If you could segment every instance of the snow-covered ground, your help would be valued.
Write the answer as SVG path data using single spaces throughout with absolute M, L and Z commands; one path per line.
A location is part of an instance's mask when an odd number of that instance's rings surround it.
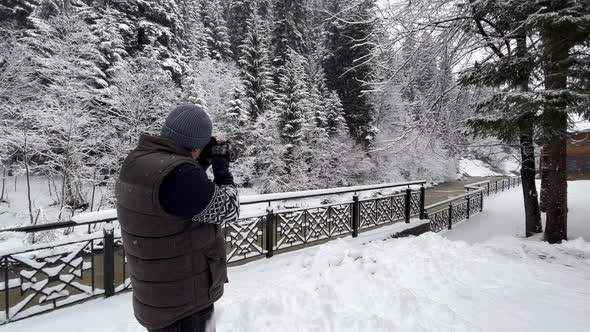
M 72 215 L 72 211 L 66 207 L 61 210 L 61 220 L 60 219 L 60 206 L 57 202 L 57 197 L 60 193 L 60 181 L 56 179 L 50 190 L 49 182 L 47 177 L 40 177 L 34 176 L 30 178 L 31 194 L 31 199 L 33 215 L 37 220 L 38 224 L 69 220 Z M 16 186 L 14 177 L 7 177 L 4 198 L 7 202 L 0 202 L 0 228 L 9 228 L 29 225 L 30 221 L 28 205 L 26 179 L 23 175 L 16 178 Z M 104 209 L 109 207 L 107 202 L 103 198 L 104 187 L 97 186 L 95 189 L 94 201 L 92 204 L 94 211 Z M 89 202 L 91 201 L 92 191 L 90 186 L 86 186 L 83 194 Z
M 324 245 L 277 256 L 231 269 L 225 296 L 216 306 L 217 331 L 470 331 L 588 331 L 590 320 L 590 243 L 575 238 L 579 236 L 590 238 L 590 223 L 587 203 L 590 197 L 590 181 L 570 182 L 570 242 L 552 246 L 534 239 L 525 240 L 514 236 L 519 231 L 522 222 L 521 191 L 517 188 L 486 200 L 485 211 L 443 235 L 428 233 L 421 236 L 401 239 L 386 239 L 391 229 L 386 228 L 351 239 L 337 240 Z M 31 331 L 126 332 L 145 331 L 133 319 L 130 293 L 107 299 L 97 300 L 6 325 L 0 328 L 3 332 Z
M 484 177 L 505 176 L 514 174 L 514 172 L 518 172 L 520 167 L 520 163 L 513 158 L 506 158 L 500 162 L 497 168 L 495 169 L 490 165 L 481 160 L 464 158 L 459 161 L 459 176 Z
M 484 211 L 477 217 L 465 222 L 451 232 L 447 232 L 444 236 L 452 240 L 462 240 L 470 243 L 483 242 L 495 236 L 524 236 L 524 212 L 521 186 L 485 200 L 484 205 Z M 586 241 L 590 241 L 590 198 L 590 181 L 568 181 L 568 202 L 569 206 L 568 219 L 568 239 L 574 239 L 582 236 Z M 540 181 L 537 181 L 537 189 L 540 190 Z

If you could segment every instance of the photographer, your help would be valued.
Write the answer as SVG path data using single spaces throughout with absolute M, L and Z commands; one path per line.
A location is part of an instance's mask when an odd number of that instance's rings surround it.
M 227 277 L 225 247 L 225 240 L 220 224 L 238 222 L 239 212 L 238 192 L 228 165 L 232 159 L 230 144 L 212 136 L 212 124 L 208 114 L 197 105 L 190 104 L 177 107 L 168 116 L 159 136 L 142 135 L 137 146 L 124 161 L 116 188 L 118 217 L 121 225 L 124 247 L 129 267 L 133 292 L 133 305 L 136 318 L 149 331 L 214 331 L 214 323 L 210 322 L 213 314 L 213 303 L 221 298 Z M 210 180 L 206 173 L 207 167 L 213 167 L 214 181 Z

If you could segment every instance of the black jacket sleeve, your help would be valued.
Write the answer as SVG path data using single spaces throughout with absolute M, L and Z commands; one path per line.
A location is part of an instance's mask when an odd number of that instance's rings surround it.
M 211 181 L 201 167 L 190 164 L 183 164 L 178 166 L 165 177 L 159 189 L 159 195 L 160 203 L 165 211 L 172 215 L 186 218 L 191 217 L 194 221 L 220 224 L 226 222 L 237 222 L 239 215 L 239 206 L 237 189 L 233 181 L 233 177 L 229 170 L 229 164 L 214 160 L 212 164 L 216 182 Z

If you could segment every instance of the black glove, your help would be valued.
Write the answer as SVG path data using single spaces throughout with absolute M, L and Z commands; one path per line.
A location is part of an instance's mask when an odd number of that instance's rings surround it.
M 198 162 L 203 168 L 206 171 L 211 164 L 211 156 L 212 148 L 216 143 L 216 141 L 214 137 L 212 137 L 209 143 L 204 147 L 199 156 L 197 160 Z
M 209 159 L 205 159 L 200 157 L 197 160 L 198 164 L 202 167 L 204 171 L 208 171 L 207 170 L 211 165 L 211 161 Z
M 235 160 L 235 154 L 233 150 L 232 145 L 227 141 L 219 141 L 214 137 L 212 139 L 213 143 L 211 149 L 210 155 L 210 159 L 224 159 L 234 163 Z
M 207 168 L 210 163 L 211 159 L 224 159 L 234 163 L 236 154 L 232 146 L 229 142 L 225 141 L 218 141 L 215 137 L 211 137 L 210 141 L 203 149 L 198 159 L 201 165 L 206 164 Z

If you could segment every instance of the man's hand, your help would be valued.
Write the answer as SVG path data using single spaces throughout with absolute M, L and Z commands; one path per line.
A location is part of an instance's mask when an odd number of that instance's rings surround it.
M 204 147 L 199 156 L 197 159 L 198 162 L 202 167 L 205 171 L 211 164 L 211 156 L 212 148 L 215 143 L 215 139 L 216 138 L 212 137 L 209 143 Z
M 211 148 L 211 152 L 210 155 L 211 159 L 225 159 L 231 162 L 235 161 L 235 153 L 233 152 L 231 144 L 227 141 L 220 137 L 212 137 L 212 141 L 215 141 Z
M 210 156 L 213 167 L 214 181 L 218 186 L 234 185 L 233 177 L 229 169 L 229 163 L 234 161 L 235 159 L 231 149 L 231 145 L 221 137 L 212 137 L 212 144 Z

